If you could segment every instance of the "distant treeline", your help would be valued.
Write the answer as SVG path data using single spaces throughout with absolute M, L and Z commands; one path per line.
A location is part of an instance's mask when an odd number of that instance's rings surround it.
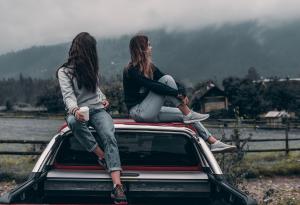
M 268 82 L 262 81 L 258 81 L 254 82 L 253 80 L 246 78 L 229 77 L 223 80 L 223 85 L 225 93 L 227 96 L 230 104 L 229 111 L 233 111 L 233 109 L 238 108 L 240 115 L 246 118 L 257 118 L 260 114 L 265 113 L 269 111 L 276 110 L 280 111 L 283 110 L 290 112 L 294 112 L 298 118 L 300 115 L 300 81 L 294 81 L 287 79 L 277 79 L 275 78 Z
M 57 79 L 39 79 L 28 77 L 24 77 L 21 73 L 18 79 L 11 78 L 7 79 L 0 80 L 0 106 L 6 106 L 7 111 L 13 110 L 13 106 L 17 105 L 26 106 L 26 104 L 36 106 L 43 106 L 47 108 L 48 112 L 64 112 L 64 106 L 60 89 Z M 110 107 L 113 112 L 122 113 L 126 113 L 126 108 L 123 102 L 123 89 L 121 76 L 118 75 L 109 79 L 101 78 L 101 87 L 104 92 L 110 101 Z
M 295 81 L 287 79 L 280 79 L 274 78 L 269 81 L 260 80 L 259 75 L 254 68 L 250 68 L 247 75 L 242 78 L 234 77 L 230 77 L 223 79 L 222 84 L 225 93 L 229 101 L 229 110 L 220 113 L 221 117 L 232 116 L 234 109 L 238 108 L 240 114 L 246 118 L 256 118 L 262 113 L 273 110 L 285 110 L 289 112 L 295 112 L 299 118 L 300 112 L 300 81 Z M 45 106 L 49 112 L 64 112 L 64 106 L 60 90 L 57 79 L 34 79 L 30 77 L 24 77 L 20 74 L 18 79 L 4 79 L 0 80 L 0 106 L 6 106 L 8 110 L 18 103 L 24 103 L 36 106 Z M 101 88 L 106 95 L 110 102 L 110 111 L 115 114 L 123 114 L 127 113 L 126 107 L 124 103 L 122 77 L 118 75 L 107 79 L 101 77 Z M 206 82 L 199 82 L 189 91 L 189 95 L 193 95 L 194 92 Z
M 30 77 L 25 77 L 24 78 L 22 74 L 20 74 L 18 79 L 11 78 L 7 79 L 4 79 L 0 80 L 0 105 L 5 105 L 9 107 L 10 109 L 12 105 L 14 105 L 18 103 L 25 103 L 33 105 L 36 105 L 38 101 L 38 98 L 44 94 L 47 88 L 48 87 L 54 83 L 54 81 L 49 79 L 48 80 L 42 79 L 34 79 Z

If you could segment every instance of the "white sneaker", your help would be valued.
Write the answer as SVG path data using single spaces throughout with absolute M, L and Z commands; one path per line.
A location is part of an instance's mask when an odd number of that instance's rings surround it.
M 183 117 L 183 122 L 187 124 L 193 123 L 195 122 L 202 121 L 208 118 L 209 118 L 209 114 L 201 114 L 193 111 L 192 110 L 189 114 Z
M 229 145 L 222 142 L 218 140 L 216 142 L 210 145 L 211 147 L 211 151 L 213 152 L 217 152 L 232 151 L 236 150 L 236 146 L 232 145 Z

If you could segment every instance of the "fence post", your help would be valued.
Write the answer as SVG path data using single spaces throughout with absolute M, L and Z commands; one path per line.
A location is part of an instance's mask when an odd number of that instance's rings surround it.
M 286 118 L 286 122 L 285 135 L 285 143 L 286 155 L 290 154 L 289 153 L 289 134 L 288 136 L 289 132 L 289 118 Z

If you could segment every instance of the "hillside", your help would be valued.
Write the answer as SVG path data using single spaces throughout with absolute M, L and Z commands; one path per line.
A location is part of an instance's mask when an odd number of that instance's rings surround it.
M 150 37 L 153 48 L 153 60 L 161 69 L 167 73 L 171 73 L 186 82 L 196 82 L 207 79 L 216 79 L 220 80 L 229 76 L 244 76 L 247 72 L 248 68 L 253 66 L 261 75 L 266 76 L 299 77 L 300 73 L 299 69 L 300 65 L 300 61 L 298 57 L 300 53 L 300 22 L 292 22 L 288 24 L 269 27 L 259 25 L 255 22 L 249 22 L 236 25 L 225 25 L 218 27 L 207 27 L 200 30 L 180 32 L 168 32 L 160 30 L 145 32 Z M 19 51 L 10 53 L 0 56 L 0 78 L 18 77 L 21 72 L 24 76 L 31 76 L 35 78 L 46 78 L 53 77 L 57 67 L 63 63 L 66 58 L 70 43 L 48 46 L 37 46 Z M 122 69 L 129 59 L 128 45 L 130 36 L 121 36 L 123 37 L 112 39 L 98 39 L 98 47 L 101 70 L 104 75 L 109 75 L 120 73 Z

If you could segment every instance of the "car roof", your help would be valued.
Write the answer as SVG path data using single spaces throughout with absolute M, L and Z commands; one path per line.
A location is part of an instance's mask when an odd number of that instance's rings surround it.
M 187 125 L 181 122 L 136 122 L 132 119 L 118 119 L 118 118 L 113 120 L 115 125 L 119 124 L 128 125 L 137 125 L 154 126 L 163 126 L 180 127 L 187 127 Z
M 129 129 L 148 130 L 157 130 L 176 131 L 183 131 L 194 132 L 194 128 L 192 125 L 188 125 L 180 122 L 158 122 L 160 123 L 154 122 L 136 122 L 132 119 L 128 119 L 116 118 L 117 119 L 113 119 L 114 124 L 116 129 Z M 65 123 L 59 128 L 58 132 L 62 133 L 62 134 L 70 130 L 67 125 L 67 123 Z

